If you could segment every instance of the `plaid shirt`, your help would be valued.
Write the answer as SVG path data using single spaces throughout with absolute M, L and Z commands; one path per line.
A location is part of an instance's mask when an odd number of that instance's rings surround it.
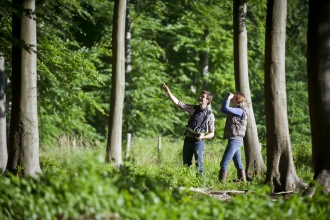
M 195 110 L 195 105 L 188 104 L 182 103 L 184 102 L 179 101 L 177 105 L 179 108 L 189 113 L 189 115 L 192 115 Z M 215 129 L 215 118 L 213 113 L 211 113 L 210 122 L 209 120 L 208 127 L 208 132 L 210 133 L 214 133 Z

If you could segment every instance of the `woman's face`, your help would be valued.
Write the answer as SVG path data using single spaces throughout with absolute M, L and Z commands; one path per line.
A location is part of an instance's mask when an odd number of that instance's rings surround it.
M 231 100 L 234 105 L 237 105 L 238 103 L 238 99 L 236 93 L 233 98 Z

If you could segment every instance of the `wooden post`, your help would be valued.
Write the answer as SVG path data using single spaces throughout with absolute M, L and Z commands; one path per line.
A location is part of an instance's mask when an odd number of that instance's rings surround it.
M 131 143 L 131 133 L 127 133 L 127 137 L 126 152 L 126 158 L 130 157 L 129 156 L 129 154 Z
M 160 153 L 161 147 L 161 137 L 158 137 L 158 150 Z
M 77 148 L 76 139 L 74 136 L 72 141 L 73 149 L 76 150 Z

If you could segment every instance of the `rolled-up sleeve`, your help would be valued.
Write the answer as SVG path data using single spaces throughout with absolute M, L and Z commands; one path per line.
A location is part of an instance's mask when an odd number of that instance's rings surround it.
M 210 120 L 208 124 L 208 127 L 209 133 L 214 133 L 215 131 L 215 119 L 214 114 L 211 114 L 211 116 Z
M 186 111 L 191 115 L 194 111 L 195 109 L 194 108 L 195 106 L 190 104 L 186 104 L 180 101 L 179 101 L 177 105 L 179 108 L 185 111 Z

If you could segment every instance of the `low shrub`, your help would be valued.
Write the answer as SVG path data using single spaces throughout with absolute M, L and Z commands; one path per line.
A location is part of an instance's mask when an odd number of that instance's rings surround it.
M 220 153 L 225 146 L 220 143 L 209 143 L 206 152 L 205 175 L 196 178 L 196 171 L 182 166 L 179 159 L 180 141 L 176 144 L 170 141 L 164 143 L 160 152 L 149 149 L 155 147 L 142 143 L 144 152 L 139 151 L 137 143 L 132 146 L 131 159 L 126 159 L 123 165 L 119 170 L 104 162 L 105 152 L 101 148 L 58 151 L 54 151 L 50 154 L 43 152 L 40 160 L 43 173 L 37 178 L 18 177 L 8 174 L 0 177 L 0 219 L 7 219 L 158 219 L 273 219 L 329 219 L 330 205 L 330 199 L 318 191 L 313 198 L 304 197 L 298 193 L 288 197 L 271 197 L 269 188 L 264 185 L 264 178 L 260 177 L 248 183 L 229 181 L 225 184 L 220 184 L 217 180 L 218 163 Z M 209 195 L 191 190 L 191 187 L 216 190 L 239 190 L 248 192 L 241 195 L 232 195 L 229 200 L 221 201 Z M 147 153 L 154 154 L 154 158 L 148 162 L 148 158 L 142 158 L 141 152 L 147 157 Z M 233 171 L 228 179 L 236 179 Z

